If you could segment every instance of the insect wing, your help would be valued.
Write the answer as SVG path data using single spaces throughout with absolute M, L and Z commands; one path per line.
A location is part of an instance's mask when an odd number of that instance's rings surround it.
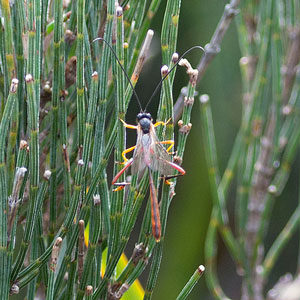
M 131 168 L 131 172 L 132 174 L 136 174 L 139 172 L 143 171 L 146 167 L 147 166 L 145 156 L 146 155 L 145 152 L 150 146 L 151 141 L 149 139 L 148 143 L 144 136 L 143 135 L 142 131 L 139 129 L 137 131 L 137 138 L 136 147 L 133 154 L 133 162 Z
M 167 176 L 167 175 L 171 175 L 174 173 L 174 169 L 170 163 L 171 163 L 171 157 L 166 150 L 159 141 L 153 128 L 150 130 L 151 142 L 151 151 L 150 149 L 151 155 L 151 161 L 150 168 L 155 171 L 159 171 L 160 173 L 161 174 Z

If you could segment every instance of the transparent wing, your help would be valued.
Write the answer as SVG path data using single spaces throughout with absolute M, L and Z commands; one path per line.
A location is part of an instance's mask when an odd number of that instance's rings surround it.
M 137 130 L 137 138 L 136 147 L 133 156 L 133 162 L 131 168 L 132 174 L 136 174 L 139 172 L 144 171 L 147 166 L 154 171 L 159 171 L 159 173 L 166 176 L 174 174 L 174 168 L 171 162 L 172 162 L 171 157 L 166 150 L 160 143 L 156 135 L 155 131 L 153 127 L 151 127 L 149 134 L 143 134 L 141 130 Z
M 132 174 L 136 174 L 139 172 L 143 171 L 146 167 L 147 166 L 145 158 L 145 151 L 147 151 L 147 146 L 148 148 L 151 146 L 146 144 L 148 143 L 143 142 L 143 134 L 140 129 L 137 132 L 137 138 L 136 147 L 133 154 L 133 162 L 131 168 L 131 172 Z M 149 143 L 151 142 L 150 140 Z
M 171 165 L 171 157 L 166 150 L 159 141 L 154 130 L 150 130 L 151 142 L 151 149 L 150 151 L 151 155 L 151 159 L 150 168 L 155 171 L 159 171 L 162 175 L 168 176 L 166 175 L 171 175 L 174 173 L 174 169 Z

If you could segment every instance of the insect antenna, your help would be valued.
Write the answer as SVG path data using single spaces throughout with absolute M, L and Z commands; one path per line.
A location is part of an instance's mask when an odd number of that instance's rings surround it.
M 166 75 L 163 76 L 163 77 L 157 85 L 153 93 L 149 99 L 148 102 L 145 107 L 145 112 L 147 108 L 151 101 L 157 93 L 159 89 L 162 84 L 162 83 L 171 72 L 173 71 L 180 61 L 185 56 L 190 52 L 195 49 L 199 49 L 203 51 L 205 54 L 205 51 L 203 47 L 199 46 L 194 46 L 184 52 L 179 58 L 172 68 L 168 71 Z
M 141 102 L 139 98 L 131 81 L 126 71 L 120 61 L 116 53 L 112 47 L 104 38 L 99 37 L 97 38 L 96 38 L 92 41 L 94 42 L 99 40 L 104 42 L 109 48 L 113 54 L 115 58 L 126 77 L 132 89 L 135 96 L 140 107 L 141 112 L 142 111 L 142 107 Z

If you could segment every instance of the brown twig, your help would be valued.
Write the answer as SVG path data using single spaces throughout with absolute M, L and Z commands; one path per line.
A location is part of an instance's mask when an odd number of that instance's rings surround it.
M 8 225 L 7 233 L 8 237 L 7 243 L 9 244 L 11 240 L 11 233 L 13 225 L 15 219 L 19 204 L 21 200 L 20 198 L 19 200 L 19 194 L 22 182 L 24 177 L 27 170 L 25 167 L 20 167 L 22 168 L 17 168 L 17 170 L 15 176 L 12 194 L 9 198 L 9 202 L 8 200 L 10 212 L 9 214 Z M 26 148 L 27 147 L 27 143 L 26 141 L 22 141 L 20 143 L 20 148 L 22 143 Z
M 78 279 L 80 282 L 83 271 L 84 263 L 84 253 L 85 249 L 84 238 L 84 226 L 85 228 L 84 220 L 79 220 L 78 224 L 79 228 L 79 233 L 78 252 Z
M 205 53 L 202 57 L 197 67 L 198 72 L 197 85 L 200 82 L 208 66 L 216 55 L 220 52 L 220 46 L 223 39 L 228 29 L 230 24 L 234 17 L 238 12 L 237 8 L 241 0 L 231 0 L 230 3 L 225 5 L 224 11 L 222 16 L 210 41 L 205 47 Z M 182 113 L 182 109 L 184 96 L 182 92 L 176 101 L 174 108 L 174 119 L 177 123 Z
M 283 69 L 284 77 L 284 81 L 282 95 L 282 101 L 285 106 L 288 102 L 291 92 L 296 74 L 296 67 L 300 60 L 300 28 L 296 28 L 291 31 L 290 35 L 290 42 L 291 40 L 290 46 L 287 52 L 286 59 L 286 63 Z
M 120 286 L 120 284 L 118 283 L 114 283 L 116 284 L 109 285 L 108 289 L 107 298 L 109 300 L 120 300 L 123 295 L 129 288 L 130 287 L 129 284 L 125 282 L 125 283 Z
M 86 296 L 89 296 L 93 294 L 93 286 L 89 285 L 87 286 L 86 287 L 86 292 L 85 290 Z
M 140 243 L 135 245 L 131 258 L 134 265 L 136 266 L 138 263 L 140 261 L 144 259 L 146 252 L 147 254 L 148 248 L 142 243 Z
M 208 66 L 216 55 L 220 52 L 220 46 L 223 39 L 233 19 L 238 12 L 237 8 L 241 0 L 231 0 L 230 3 L 225 5 L 224 12 L 210 41 L 205 47 L 205 53 L 202 57 L 197 67 L 198 73 L 199 71 L 197 83 L 199 83 L 203 77 L 204 74 Z
M 250 193 L 248 207 L 248 218 L 245 241 L 246 241 L 246 251 L 248 259 L 251 263 L 253 272 L 251 275 L 253 278 L 252 282 L 254 283 L 253 289 L 254 291 L 254 299 L 261 300 L 263 299 L 263 287 L 264 283 L 259 272 L 259 266 L 261 263 L 263 256 L 264 250 L 262 245 L 256 248 L 257 235 L 260 227 L 263 211 L 266 204 L 268 190 L 274 171 L 272 164 L 272 152 L 274 147 L 273 143 L 275 130 L 275 113 L 271 111 L 271 116 L 267 126 L 265 135 L 261 138 L 261 149 L 256 163 L 253 177 L 252 186 Z
M 62 242 L 62 238 L 60 237 L 58 237 L 55 242 L 53 246 L 52 251 L 50 263 L 50 270 L 54 272 L 55 272 L 57 264 L 57 262 L 61 245 Z
M 135 85 L 139 77 L 147 54 L 154 34 L 153 30 L 148 30 L 146 37 L 139 56 L 134 70 L 131 79 L 131 80 L 134 86 Z
M 101 20 L 98 30 L 98 37 L 102 37 L 103 39 L 104 35 L 105 27 L 107 19 L 107 0 L 104 0 L 102 5 L 102 9 L 100 15 L 100 20 Z

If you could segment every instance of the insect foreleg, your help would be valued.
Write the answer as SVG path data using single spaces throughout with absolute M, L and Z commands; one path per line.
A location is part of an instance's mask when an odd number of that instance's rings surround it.
M 123 120 L 121 119 L 119 120 L 123 123 L 124 127 L 131 129 L 133 129 L 137 130 L 137 126 L 128 124 Z
M 166 121 L 168 122 L 159 121 L 154 124 L 154 127 L 156 127 L 160 125 L 166 126 L 171 120 L 171 118 L 170 118 Z

